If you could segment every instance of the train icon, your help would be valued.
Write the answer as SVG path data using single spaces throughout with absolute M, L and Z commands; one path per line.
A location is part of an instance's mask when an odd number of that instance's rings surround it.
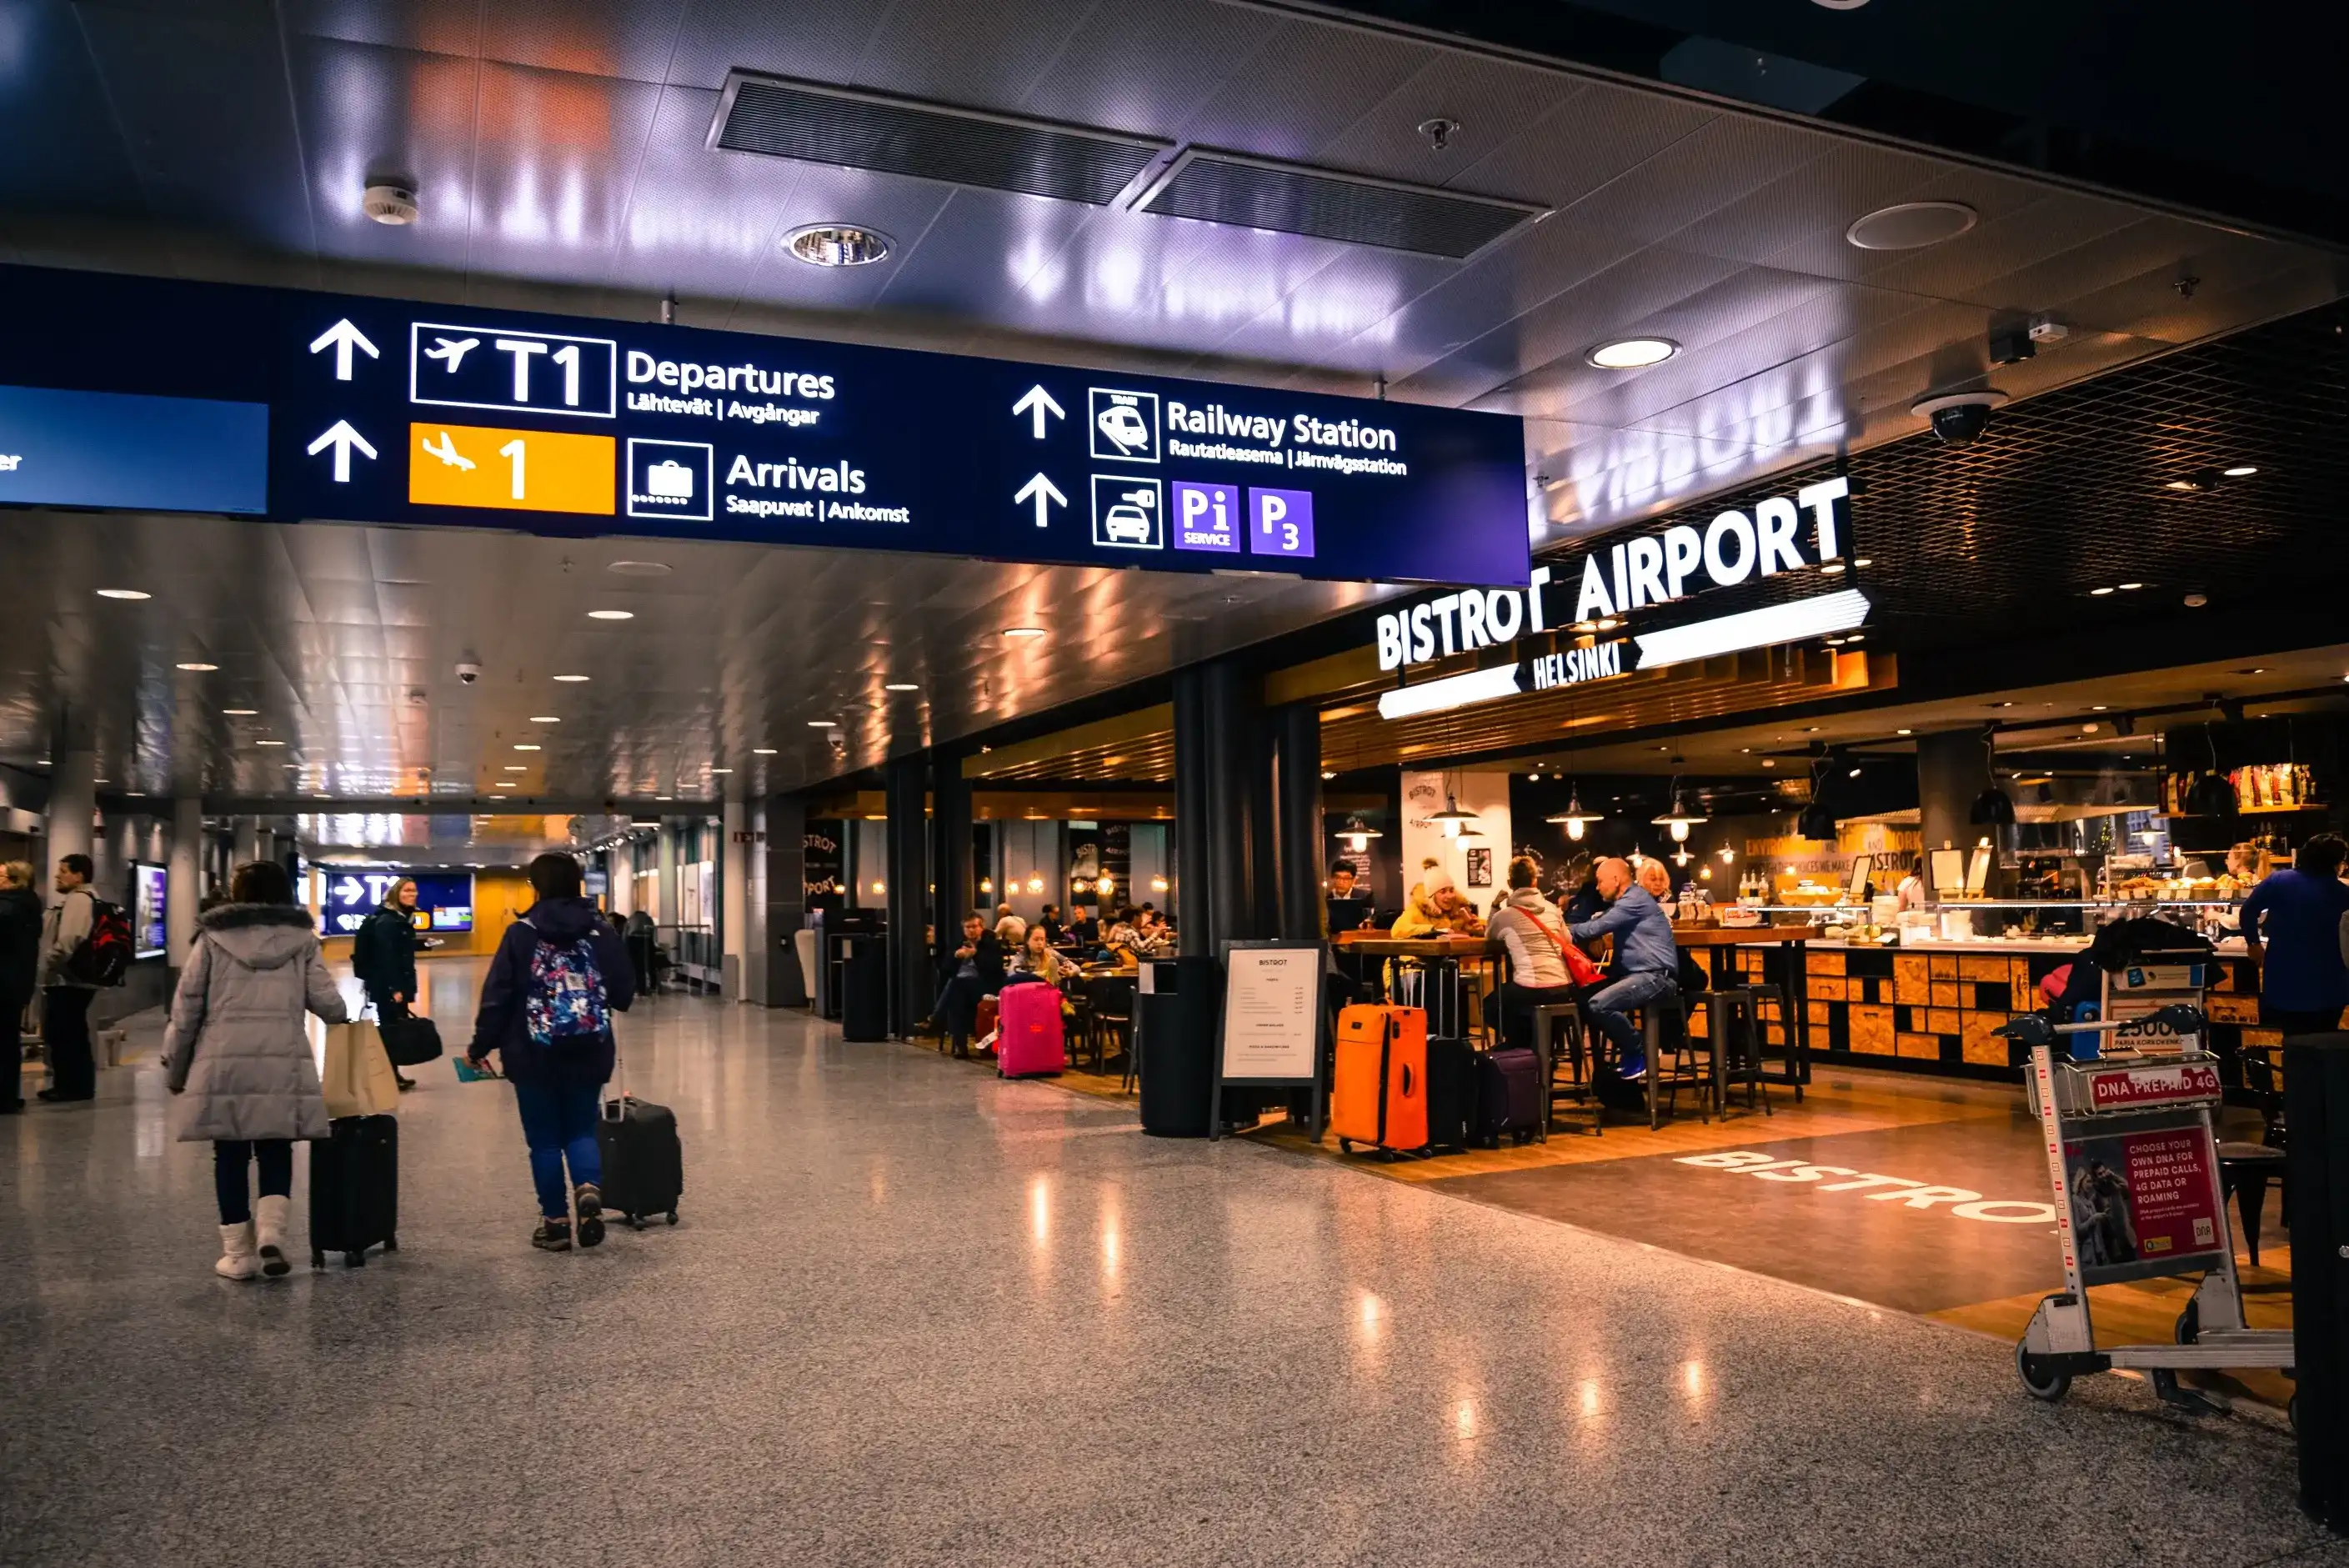
M 1089 389 L 1092 455 L 1100 461 L 1156 464 L 1160 460 L 1160 411 L 1157 393 L 1093 387 Z

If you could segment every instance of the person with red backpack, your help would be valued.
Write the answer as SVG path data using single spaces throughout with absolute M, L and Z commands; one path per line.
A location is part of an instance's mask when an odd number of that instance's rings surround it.
M 571 1250 L 576 1205 L 578 1246 L 594 1248 L 604 1237 L 597 1124 L 604 1085 L 613 1075 L 616 1051 L 610 1015 L 628 1008 L 636 995 L 635 972 L 620 940 L 582 892 L 579 862 L 566 855 L 549 852 L 533 859 L 528 876 L 537 900 L 503 934 L 481 990 L 468 1061 L 485 1072 L 490 1054 L 499 1054 L 504 1076 L 512 1082 L 542 1215 L 531 1244 L 545 1251 Z
M 52 1083 L 36 1096 L 48 1103 L 87 1102 L 95 1098 L 97 1073 L 87 1016 L 97 991 L 109 982 L 98 971 L 92 940 L 99 934 L 100 904 L 88 886 L 95 871 L 89 856 L 74 852 L 62 857 L 57 864 L 55 883 L 59 898 L 47 912 L 44 929 L 42 1035 Z

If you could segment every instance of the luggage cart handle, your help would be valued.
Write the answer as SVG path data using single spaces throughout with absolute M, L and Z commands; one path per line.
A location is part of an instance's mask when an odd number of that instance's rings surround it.
M 2189 1003 L 2173 1003 L 2139 1017 L 2091 1021 L 2058 1025 L 2035 1013 L 2020 1015 L 1993 1033 L 2029 1046 L 2051 1045 L 2057 1035 L 2110 1032 L 2127 1027 L 2162 1026 L 2179 1035 L 2199 1034 L 2208 1022 L 2203 1009 Z

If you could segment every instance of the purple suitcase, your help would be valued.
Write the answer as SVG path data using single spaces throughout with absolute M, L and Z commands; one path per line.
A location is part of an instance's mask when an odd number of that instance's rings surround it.
M 1541 1094 L 1537 1056 L 1528 1049 L 1504 1049 L 1480 1054 L 1475 1064 L 1479 1079 L 1475 1130 L 1479 1139 L 1495 1147 L 1505 1136 L 1524 1143 L 1540 1130 Z

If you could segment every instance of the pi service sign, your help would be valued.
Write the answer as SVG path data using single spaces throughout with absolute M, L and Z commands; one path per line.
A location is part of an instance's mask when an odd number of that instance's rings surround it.
M 321 294 L 6 266 L 0 269 L 0 502 L 258 515 L 273 519 L 492 526 L 572 535 L 630 534 L 1185 572 L 1240 569 L 1339 580 L 1523 586 L 1529 566 L 1523 423 L 1512 416 L 845 344 Z

